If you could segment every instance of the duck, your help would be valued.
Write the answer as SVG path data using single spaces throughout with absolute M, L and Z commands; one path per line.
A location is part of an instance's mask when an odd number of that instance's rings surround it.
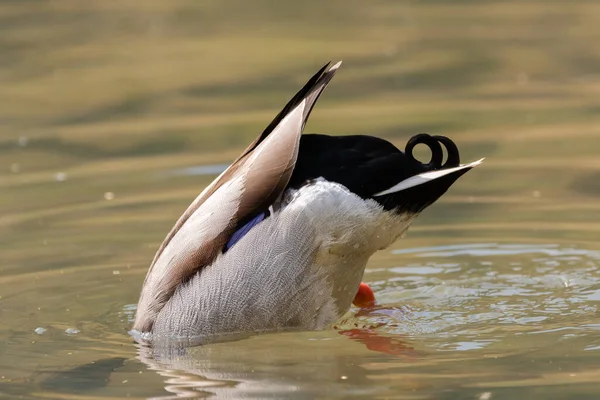
M 326 64 L 297 92 L 273 120 L 236 160 L 199 194 L 177 221 L 158 249 L 146 275 L 138 302 L 132 335 L 145 341 L 154 341 L 160 338 L 199 339 L 239 334 L 289 330 L 320 330 L 329 327 L 347 312 L 353 303 L 372 302 L 372 291 L 362 280 L 368 260 L 376 252 L 388 247 L 404 234 L 417 216 L 445 193 L 460 177 L 484 160 L 461 165 L 458 148 L 452 140 L 444 136 L 421 133 L 410 138 L 403 152 L 386 139 L 368 135 L 349 135 L 303 134 L 304 128 L 316 102 L 342 64 Z M 431 159 L 425 163 L 416 159 L 412 151 L 418 144 L 430 148 Z

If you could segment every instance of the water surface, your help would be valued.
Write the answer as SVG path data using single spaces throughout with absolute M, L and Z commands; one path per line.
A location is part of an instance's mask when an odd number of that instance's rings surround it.
M 11 398 L 83 399 L 204 397 L 245 398 L 568 399 L 596 398 L 600 390 L 600 157 L 600 52 L 600 4 L 584 0 L 568 2 L 504 1 L 300 2 L 302 3 L 179 1 L 84 2 L 2 1 L 0 12 L 0 396 Z M 458 143 L 465 162 L 487 156 L 485 164 L 468 174 L 416 221 L 406 237 L 370 260 L 364 279 L 374 287 L 380 304 L 374 310 L 353 310 L 331 330 L 316 332 L 266 334 L 192 349 L 138 349 L 128 335 L 142 281 L 155 250 L 176 219 L 201 189 L 248 144 L 317 68 L 330 59 L 344 59 L 344 65 L 313 113 L 307 131 L 337 134 L 369 133 L 382 136 L 402 147 L 418 131 L 447 135 Z

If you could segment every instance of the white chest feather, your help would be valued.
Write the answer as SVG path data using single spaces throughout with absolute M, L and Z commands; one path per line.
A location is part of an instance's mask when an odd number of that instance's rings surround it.
M 154 335 L 168 334 L 189 337 L 239 332 L 275 330 L 287 328 L 319 329 L 335 321 L 349 308 L 362 278 L 367 260 L 374 252 L 391 244 L 407 229 L 413 217 L 400 216 L 385 211 L 374 201 L 361 199 L 339 184 L 318 180 L 295 191 L 288 190 L 272 215 L 256 226 L 228 251 L 217 258 L 214 263 L 204 269 L 189 281 L 181 285 L 159 314 L 154 326 Z
M 289 194 L 285 201 L 289 202 L 284 212 L 293 212 L 297 210 L 305 215 L 307 222 L 314 228 L 316 249 L 312 268 L 326 271 L 338 312 L 342 314 L 347 311 L 362 279 L 366 263 L 373 253 L 390 245 L 407 230 L 415 216 L 402 216 L 385 211 L 375 200 L 363 200 L 339 184 L 322 180 L 318 180 L 311 185 Z
M 289 193 L 284 201 L 288 203 L 282 213 L 300 211 L 305 214 L 308 223 L 313 225 L 317 235 L 317 240 L 320 250 L 317 260 L 327 264 L 328 259 L 334 260 L 338 258 L 353 259 L 368 257 L 378 250 L 388 246 L 396 240 L 407 228 L 414 216 L 400 216 L 386 211 L 375 201 L 370 199 L 364 200 L 349 191 L 343 185 L 323 180 L 318 180 L 309 186 L 302 187 L 300 190 Z

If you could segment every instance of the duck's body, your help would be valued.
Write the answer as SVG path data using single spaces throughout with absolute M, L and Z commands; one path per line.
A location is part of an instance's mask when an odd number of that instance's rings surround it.
M 388 214 L 374 201 L 364 201 L 341 185 L 323 180 L 318 180 L 308 186 L 286 191 L 280 206 L 267 218 L 252 229 L 230 249 L 217 257 L 214 263 L 179 287 L 158 315 L 153 330 L 154 334 L 190 337 L 239 332 L 248 332 L 289 328 L 321 329 L 338 319 L 350 306 L 362 277 L 367 260 L 376 251 L 391 244 L 408 225 L 409 219 Z
M 475 164 L 458 166 L 458 150 L 447 138 L 422 135 L 411 139 L 405 154 L 386 141 L 369 136 L 334 137 L 323 135 L 300 135 L 315 102 L 340 65 L 327 66 L 317 73 L 235 163 L 200 194 L 176 224 L 157 253 L 146 279 L 138 307 L 134 330 L 153 337 L 176 337 L 191 338 L 235 333 L 278 330 L 290 328 L 321 329 L 332 323 L 348 310 L 360 284 L 367 261 L 374 252 L 388 246 L 403 234 L 417 215 L 446 191 L 451 184 Z M 411 151 L 416 143 L 425 143 L 433 150 L 432 163 L 424 165 L 415 160 Z M 440 142 L 448 149 L 448 161 L 442 166 Z

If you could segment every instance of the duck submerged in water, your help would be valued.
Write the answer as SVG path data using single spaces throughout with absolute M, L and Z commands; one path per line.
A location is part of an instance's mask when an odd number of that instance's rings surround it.
M 262 332 L 289 329 L 317 330 L 327 327 L 347 312 L 353 302 L 371 301 L 368 287 L 360 286 L 367 261 L 376 251 L 387 247 L 400 237 L 419 213 L 438 199 L 460 177 L 483 160 L 461 166 L 457 146 L 447 137 L 420 134 L 410 138 L 404 153 L 386 140 L 366 135 L 333 136 L 301 133 L 317 100 L 340 66 L 340 63 L 328 64 L 316 73 L 234 163 L 211 183 L 193 202 L 179 219 L 158 250 L 145 279 L 139 300 L 133 333 L 147 340 L 160 338 L 196 338 L 248 332 Z M 412 151 L 417 144 L 426 144 L 432 152 L 430 163 L 422 163 L 413 158 Z M 445 163 L 442 146 L 447 150 Z

